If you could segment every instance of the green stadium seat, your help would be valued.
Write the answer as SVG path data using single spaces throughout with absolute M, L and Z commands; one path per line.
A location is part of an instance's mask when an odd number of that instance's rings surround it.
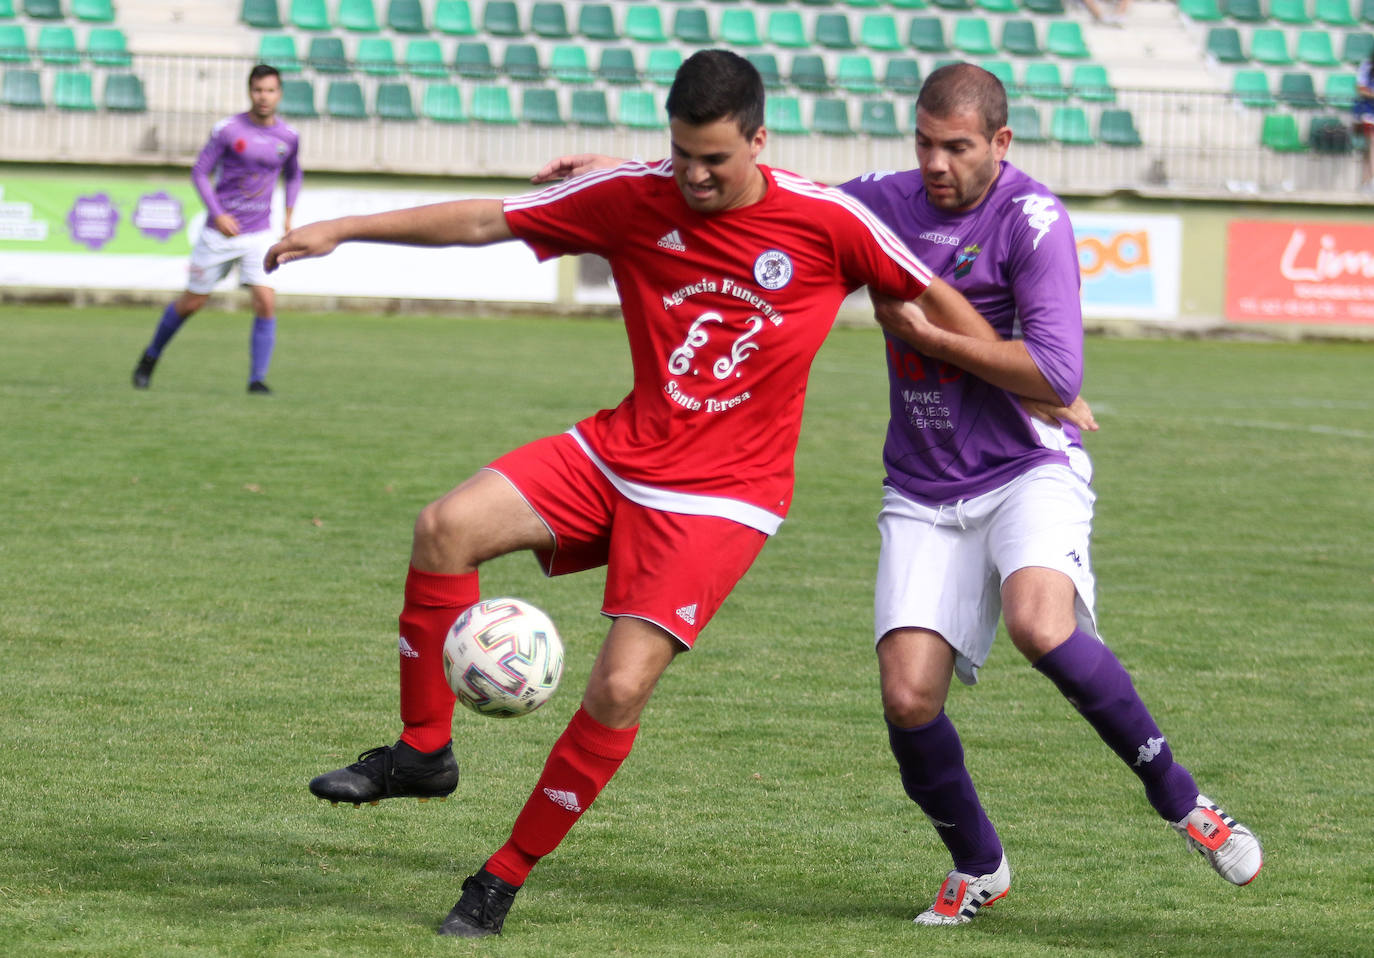
M 1002 29 L 1001 46 L 1002 51 L 1015 56 L 1030 57 L 1039 57 L 1043 55 L 1037 36 L 1034 23 L 1029 19 L 1017 18 L 1004 21 Z
M 240 12 L 240 21 L 254 27 L 262 29 L 280 29 L 282 25 L 277 0 L 243 0 Z
M 908 57 L 892 57 L 887 60 L 883 83 L 886 88 L 895 93 L 911 95 L 918 93 L 923 79 L 919 63 L 916 59 Z
M 664 33 L 660 12 L 657 6 L 637 4 L 626 8 L 624 19 L 624 35 L 630 39 L 640 43 L 660 44 L 666 42 L 667 37 Z
M 290 23 L 298 29 L 313 31 L 326 31 L 330 29 L 330 24 L 326 7 L 325 0 L 291 0 L 290 11 Z
M 645 74 L 652 82 L 661 86 L 670 86 L 674 80 L 676 73 L 682 62 L 682 54 L 674 48 L 656 48 L 650 50 L 647 58 Z
M 15 18 L 16 14 L 14 6 L 14 0 L 0 0 L 0 19 L 7 20 L 11 20 Z
M 363 37 L 357 42 L 356 63 L 363 73 L 372 76 L 394 76 L 400 73 L 391 39 L 386 37 Z
M 634 57 L 634 52 L 631 48 L 607 46 L 603 48 L 596 74 L 600 79 L 610 84 L 637 84 L 639 80 L 639 73 Z
M 741 9 L 728 9 L 722 12 L 719 26 L 720 40 L 734 47 L 757 47 L 762 43 L 753 10 Z
M 1264 22 L 1267 17 L 1261 0 L 1223 0 L 1223 10 L 1230 19 L 1248 23 L 1255 23 Z
M 587 56 L 586 47 L 579 45 L 560 45 L 553 48 L 550 61 L 550 73 L 561 82 L 573 84 L 591 83 L 594 79 Z
M 928 9 L 929 3 L 925 0 L 889 0 L 889 5 L 897 9 L 919 10 Z
M 536 125 L 563 125 L 563 119 L 557 91 L 549 88 L 526 88 L 522 94 L 521 118 L 524 122 Z
M 544 70 L 540 60 L 539 49 L 532 43 L 510 43 L 504 50 L 502 62 L 502 72 L 511 79 L 521 82 L 540 82 L 544 77 Z
M 101 23 L 113 23 L 115 19 L 115 12 L 112 0 L 72 0 L 71 7 L 71 13 L 76 19 L 84 22 Z
M 92 91 L 92 79 L 90 74 L 82 71 L 60 70 L 54 74 L 53 102 L 59 110 L 93 111 L 96 107 Z
M 1050 23 L 1046 31 L 1045 45 L 1047 52 L 1060 57 L 1082 59 L 1091 57 L 1079 23 L 1069 20 L 1057 20 Z
M 75 33 L 71 27 L 49 25 L 41 27 L 38 35 L 37 50 L 41 61 L 50 64 L 70 64 L 79 63 L 81 58 L 76 46 Z
M 11 63 L 30 63 L 30 58 L 27 36 L 24 27 L 18 24 L 2 24 L 0 28 L 0 62 Z
M 488 85 L 477 85 L 472 89 L 471 100 L 471 117 L 480 123 L 507 125 L 519 122 L 512 108 L 509 90 L 506 86 Z
M 852 136 L 854 131 L 850 124 L 847 101 L 843 99 L 822 97 L 815 100 L 813 105 L 812 124 L 813 132 L 835 136 Z
M 448 73 L 440 44 L 437 40 L 426 38 L 414 38 L 407 41 L 404 59 L 405 68 L 411 75 L 438 78 L 446 77 Z
M 1374 0 L 1360 0 L 1360 7 L 1359 20 L 1364 23 L 1370 24 L 1374 24 Z
M 799 99 L 795 96 L 787 95 L 769 96 L 765 102 L 765 127 L 771 132 L 776 134 L 799 135 L 806 134 L 807 130 L 802 118 L 802 113 Z
M 677 8 L 673 17 L 672 38 L 678 42 L 690 46 L 709 46 L 713 41 L 707 13 L 704 9 L 693 7 Z
M 1360 31 L 1350 31 L 1345 33 L 1343 41 L 1341 59 L 1346 64 L 1357 65 L 1369 56 L 1374 49 L 1374 34 Z
M 358 81 L 347 79 L 330 80 L 326 93 L 325 114 L 333 118 L 361 120 L 366 118 L 366 108 L 361 86 Z
M 1043 142 L 1045 138 L 1043 132 L 1041 117 L 1037 107 L 1024 104 L 1013 104 L 1008 107 L 1008 126 L 1012 129 L 1014 139 L 1026 143 L 1034 143 Z
M 421 103 L 421 116 L 436 122 L 447 123 L 462 123 L 467 121 L 467 114 L 464 109 L 461 92 L 458 87 L 450 83 L 435 82 L 427 85 Z M 436 27 L 439 19 L 436 7 Z
M 619 95 L 617 118 L 619 125 L 640 129 L 660 129 L 666 126 L 666 118 L 656 103 L 654 94 L 650 91 L 636 90 L 624 90 Z
M 932 5 L 938 8 L 949 11 L 966 11 L 972 9 L 972 3 L 968 0 L 932 0 Z
M 984 12 L 1002 14 L 1009 14 L 1018 12 L 1018 5 L 1016 0 L 975 0 L 975 7 Z
M 852 50 L 854 46 L 847 16 L 842 13 L 819 13 L 816 18 L 814 28 L 814 45 L 827 49 L 840 50 Z
M 861 103 L 859 128 L 860 132 L 875 137 L 898 137 L 902 135 L 897 125 L 894 104 L 888 100 L 866 100 Z
M 1310 25 L 1312 21 L 1308 14 L 1307 7 L 1308 0 L 1269 0 L 1269 16 L 1273 21 L 1284 24 L 1300 26 Z
M 571 99 L 570 116 L 572 122 L 581 126 L 594 127 L 607 127 L 612 125 L 604 90 L 573 90 Z
M 540 38 L 556 40 L 566 39 L 571 37 L 564 4 L 556 2 L 536 2 L 531 10 L 530 32 Z
M 380 29 L 373 0 L 339 0 L 337 8 L 337 25 L 349 31 L 357 32 L 376 33 Z
M 518 6 L 511 0 L 488 0 L 484 8 L 482 23 L 483 32 L 491 36 L 504 37 L 520 37 L 525 34 L 520 22 Z
M 106 76 L 103 100 L 106 110 L 121 112 L 144 112 L 147 108 L 146 96 L 141 79 L 134 73 L 111 73 Z
M 1261 145 L 1277 152 L 1304 152 L 1307 148 L 1307 144 L 1300 135 L 1296 118 L 1293 114 L 1269 113 L 1264 116 L 1261 129 Z
M 418 118 L 415 113 L 409 84 L 402 81 L 385 81 L 378 84 L 375 95 L 374 114 L 383 120 L 396 121 L 414 121 Z
M 780 89 L 784 86 L 776 57 L 773 53 L 749 53 L 747 58 L 759 72 L 766 90 Z
M 1341 63 L 1334 50 L 1331 34 L 1325 29 L 1300 30 L 1296 41 L 1295 56 L 1296 61 L 1312 66 L 1329 67 L 1336 67 Z
M 1287 34 L 1282 28 L 1256 28 L 1251 35 L 1250 57 L 1257 62 L 1273 66 L 1287 66 L 1294 63 L 1288 49 Z
M 878 7 L 882 5 L 883 0 L 845 0 L 845 5 L 851 7 L 863 9 Z M 732 0 L 718 0 L 718 2 L 732 2 Z
M 1069 91 L 1062 82 L 1062 75 L 1058 64 L 1053 62 L 1032 62 L 1027 65 L 1023 76 L 1022 89 L 1034 99 L 1053 101 L 1068 99 Z
M 282 73 L 298 73 L 303 69 L 298 55 L 294 36 L 287 34 L 271 34 L 265 33 L 260 36 L 257 58 L 258 62 L 274 67 Z M 88 42 L 88 48 L 93 62 L 97 62 L 95 53 L 90 46 L 93 41 L 92 37 Z
M 1054 108 L 1050 123 L 1050 136 L 1053 141 L 1066 145 L 1079 146 L 1089 146 L 1095 143 L 1086 112 L 1081 107 L 1071 106 L 1059 106 Z
M 579 10 L 577 34 L 589 39 L 605 41 L 610 41 L 620 39 L 616 29 L 613 9 L 607 3 L 584 3 Z
M 872 62 L 866 55 L 846 54 L 839 57 L 836 69 L 836 87 L 855 93 L 876 93 L 881 91 Z
M 1132 114 L 1127 109 L 1103 109 L 1099 119 L 1098 136 L 1102 142 L 1112 146 L 1127 147 L 1140 147 L 1143 141 L 1135 126 Z
M 495 76 L 497 72 L 492 59 L 490 49 L 486 43 L 481 41 L 460 41 L 457 45 L 453 64 L 455 72 L 461 77 L 472 79 L 489 79 Z
M 1315 152 L 1325 154 L 1343 154 L 1349 152 L 1353 144 L 1351 134 L 1345 120 L 1337 116 L 1319 116 L 1313 118 L 1309 126 L 1308 144 Z
M 863 48 L 883 52 L 897 52 L 902 50 L 903 46 L 896 20 L 891 14 L 869 14 L 864 16 L 861 22 L 859 34 L 859 43 Z
M 1224 17 L 1219 0 L 1179 0 L 1178 7 L 1180 13 L 1194 21 L 1201 22 L 1216 22 L 1222 20 Z
M 474 36 L 477 31 L 468 0 L 438 0 L 433 13 L 435 30 L 453 36 Z M 425 111 L 425 101 L 422 100 L 422 113 L 430 118 L 444 122 L 463 122 L 466 118 L 459 98 L 456 114 L 450 109 L 446 115 L 431 115 Z M 434 94 L 436 107 L 441 109 L 449 107 L 452 94 L 441 90 Z M 457 115 L 457 120 L 447 117 Z
M 1262 70 L 1236 70 L 1232 82 L 1232 91 L 1242 105 L 1253 108 L 1270 109 L 1277 104 L 1271 92 L 1267 73 Z
M 793 57 L 789 79 L 791 84 L 799 89 L 816 92 L 830 90 L 830 84 L 823 57 L 818 54 L 797 54 Z
M 1020 95 L 1019 88 L 1015 81 L 1012 62 L 1005 60 L 993 59 L 980 62 L 979 66 L 996 76 L 1003 87 L 1009 101 Z
M 318 36 L 312 38 L 307 49 L 306 62 L 315 72 L 338 74 L 350 72 L 350 65 L 346 56 L 342 39 L 337 36 Z
M 918 16 L 911 19 L 908 28 L 908 44 L 917 51 L 925 53 L 942 53 L 950 51 L 945 38 L 943 22 L 939 17 Z
M 1022 5 L 1027 11 L 1048 16 L 1062 16 L 1065 12 L 1063 0 L 1022 0 Z
M 102 67 L 119 66 L 129 66 L 133 60 L 128 51 L 126 34 L 120 29 L 112 27 L 97 27 L 91 29 L 87 36 L 87 55 L 92 63 Z M 294 60 L 295 52 L 293 44 L 291 53 Z M 299 69 L 299 60 L 295 68 Z
M 428 27 L 420 0 L 388 0 L 387 24 L 390 29 L 400 34 L 428 34 Z
M 313 84 L 308 80 L 299 78 L 283 78 L 282 87 L 282 97 L 278 108 L 282 115 L 291 118 L 313 118 L 318 116 L 315 104 Z
M 805 48 L 809 46 L 800 13 L 794 10 L 771 11 L 767 23 L 766 38 L 769 43 L 780 48 Z
M 1093 102 L 1115 102 L 1116 92 L 1109 80 L 1105 66 L 1099 64 L 1075 64 L 1070 82 L 1071 94 L 1081 100 Z
M 1329 108 L 1344 110 L 1349 110 L 1357 98 L 1357 79 L 1353 74 L 1337 72 L 1331 72 L 1326 75 L 1322 95 L 1324 104 Z
M 26 16 L 33 19 L 56 20 L 63 20 L 64 16 L 61 5 L 60 0 L 24 0 L 23 8 Z
M 1313 20 L 1333 27 L 1350 27 L 1356 25 L 1357 20 L 1354 14 L 1350 0 L 1315 0 L 1313 15 Z
M 1212 27 L 1208 30 L 1206 42 L 1207 53 L 1220 63 L 1244 63 L 1249 59 L 1243 48 L 1238 28 L 1229 27 Z
M 10 67 L 4 70 L 3 86 L 0 90 L 0 101 L 10 107 L 25 109 L 42 108 L 44 104 L 39 74 L 36 70 Z
M 960 17 L 955 22 L 952 38 L 953 49 L 972 56 L 991 56 L 997 51 L 992 39 L 990 26 L 987 20 L 979 17 Z
M 1290 107 L 1297 109 L 1317 109 L 1320 105 L 1316 91 L 1314 79 L 1310 73 L 1303 71 L 1292 71 L 1282 73 L 1279 78 L 1278 95 L 1280 101 Z

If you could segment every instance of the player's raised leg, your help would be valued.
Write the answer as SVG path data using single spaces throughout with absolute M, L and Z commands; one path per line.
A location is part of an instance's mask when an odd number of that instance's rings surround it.
M 316 777 L 310 783 L 311 792 L 325 800 L 358 804 L 394 797 L 443 798 L 455 791 L 459 770 L 450 745 L 455 697 L 443 676 L 442 653 L 444 640 L 453 622 L 480 598 L 478 566 L 489 558 L 524 549 L 552 549 L 554 537 L 514 487 L 499 474 L 484 469 L 420 512 L 415 527 L 399 635 L 401 737 L 395 744 L 365 751 L 354 764 Z
M 149 389 L 152 374 L 163 350 L 185 322 L 208 301 L 208 295 L 187 290 L 164 308 L 152 338 L 141 354 L 132 375 L 132 385 L 138 389 Z

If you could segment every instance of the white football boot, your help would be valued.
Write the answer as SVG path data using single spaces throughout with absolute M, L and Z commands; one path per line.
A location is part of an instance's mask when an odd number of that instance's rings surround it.
M 1184 820 L 1170 824 L 1185 838 L 1188 845 L 1206 858 L 1216 872 L 1231 883 L 1241 886 L 1247 885 L 1258 875 L 1263 863 L 1261 845 L 1256 836 L 1245 826 L 1237 822 L 1205 795 L 1198 794 L 1193 812 Z
M 1005 854 L 997 869 L 989 874 L 976 876 L 954 870 L 950 871 L 941 887 L 931 908 L 916 917 L 913 922 L 920 925 L 958 925 L 968 923 L 978 912 L 980 908 L 991 905 L 1006 895 L 1011 884 L 1011 872 Z

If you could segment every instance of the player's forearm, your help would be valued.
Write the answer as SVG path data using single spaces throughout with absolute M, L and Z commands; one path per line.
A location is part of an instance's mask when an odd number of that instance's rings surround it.
M 968 301 L 962 294 L 938 277 L 933 277 L 931 284 L 918 300 L 918 305 L 932 323 L 943 330 L 980 340 L 999 343 L 1003 338 Z
M 1058 395 L 1031 356 L 1023 340 L 1011 340 L 993 342 L 951 332 L 935 327 L 918 348 L 923 354 L 958 367 L 994 385 L 1020 396 L 1061 405 L 1069 405 L 1076 397 L 1062 397 Z
M 501 200 L 481 200 L 456 201 L 366 215 L 350 216 L 331 221 L 331 229 L 336 242 L 358 241 L 420 246 L 483 245 L 512 237 L 504 217 Z

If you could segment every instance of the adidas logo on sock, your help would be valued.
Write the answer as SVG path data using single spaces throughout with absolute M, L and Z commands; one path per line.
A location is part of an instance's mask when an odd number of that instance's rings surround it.
M 567 811 L 580 814 L 583 810 L 580 804 L 580 800 L 575 792 L 564 790 L 557 790 L 545 787 L 542 792 L 553 802 Z
M 696 603 L 678 608 L 674 613 L 689 625 L 695 625 L 696 612 L 698 607 Z
M 418 658 L 419 654 L 408 641 L 404 635 L 399 635 L 399 651 L 401 656 L 408 658 Z
M 660 238 L 657 244 L 659 247 L 675 251 L 682 252 L 686 252 L 686 247 L 681 238 L 678 230 L 674 229 Z

